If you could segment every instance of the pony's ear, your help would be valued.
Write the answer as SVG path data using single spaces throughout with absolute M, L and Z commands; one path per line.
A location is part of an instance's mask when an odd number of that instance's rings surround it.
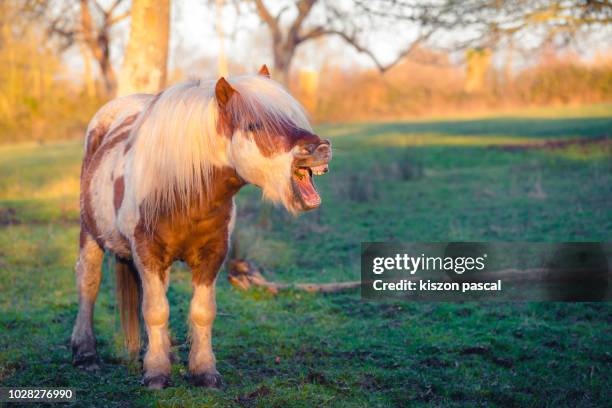
M 228 103 L 233 95 L 237 93 L 237 92 L 229 83 L 223 76 L 217 82 L 215 88 L 215 94 L 217 102 L 220 108 L 225 108 Z
M 271 78 L 270 73 L 266 64 L 264 64 L 260 69 L 258 72 L 259 75 L 264 76 L 268 78 Z

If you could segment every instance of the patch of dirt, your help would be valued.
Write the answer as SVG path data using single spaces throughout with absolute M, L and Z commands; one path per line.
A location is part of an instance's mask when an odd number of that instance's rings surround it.
M 420 364 L 424 365 L 428 367 L 437 368 L 444 368 L 449 367 L 452 365 L 450 363 L 439 359 L 435 357 L 430 357 L 421 361 Z
M 548 348 L 550 348 L 558 350 L 564 350 L 565 348 L 561 343 L 556 340 L 550 340 L 542 344 Z
M 594 355 L 590 356 L 591 360 L 598 362 L 602 362 L 607 364 L 611 364 L 612 362 L 612 354 L 608 353 L 610 352 L 605 352 L 604 354 Z
M 607 135 L 603 135 L 601 136 L 585 138 L 580 138 L 557 140 L 552 140 L 539 143 L 529 143 L 510 145 L 493 146 L 492 148 L 507 151 L 520 151 L 542 149 L 546 149 L 550 150 L 566 148 L 572 146 L 584 146 L 596 144 L 612 144 L 612 139 Z
M 455 314 L 460 317 L 467 317 L 472 315 L 472 310 L 468 308 L 461 308 L 456 311 Z
M 301 364 L 310 361 L 323 358 L 327 358 L 331 355 L 329 351 L 324 348 L 326 347 L 323 343 L 321 347 L 314 347 L 309 345 L 305 345 L 301 346 L 299 350 L 296 351 L 292 357 L 292 360 Z
M 334 303 L 333 311 L 342 314 L 353 317 L 365 317 L 363 318 L 378 317 L 388 319 L 393 319 L 409 313 L 409 309 L 403 305 L 384 303 L 371 303 L 356 299 L 344 296 L 339 296 L 332 299 L 333 305 Z
M 260 398 L 268 395 L 271 393 L 271 389 L 264 385 L 258 388 L 250 393 L 236 396 L 234 399 L 236 403 L 242 406 L 252 406 L 255 401 Z
M 312 384 L 327 385 L 333 384 L 333 382 L 328 379 L 322 372 L 313 370 L 309 370 L 306 380 L 307 382 Z
M 492 357 L 491 360 L 493 363 L 502 367 L 508 368 L 512 368 L 514 366 L 514 362 L 513 360 L 509 358 L 499 357 Z
M 437 396 L 436 389 L 434 385 L 429 385 L 429 384 L 424 387 L 416 394 L 416 398 L 421 401 L 427 402 L 431 401 Z
M 17 212 L 15 208 L 9 207 L 5 208 L 0 208 L 0 226 L 3 226 L 19 224 L 20 222 L 17 216 Z
M 472 347 L 467 347 L 460 350 L 460 353 L 464 355 L 487 355 L 490 351 L 491 350 L 487 347 L 483 346 L 470 346 Z
M 45 219 L 46 220 L 38 219 L 22 219 L 17 209 L 12 207 L 7 207 L 5 208 L 0 208 L 0 226 L 21 225 L 25 224 L 30 225 L 47 225 L 52 223 L 55 225 L 72 226 L 79 223 L 78 215 L 73 215 L 66 213 L 64 213 L 60 216 L 51 220 Z
M 383 389 L 384 389 L 384 387 L 380 380 L 375 376 L 371 374 L 364 374 L 358 383 L 360 387 L 370 391 L 379 391 Z

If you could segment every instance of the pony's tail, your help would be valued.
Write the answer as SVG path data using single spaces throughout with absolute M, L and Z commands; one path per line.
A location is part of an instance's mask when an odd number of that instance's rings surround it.
M 138 354 L 140 349 L 140 332 L 139 313 L 140 293 L 141 289 L 138 274 L 132 262 L 116 258 L 115 266 L 116 274 L 116 287 L 117 299 L 121 323 L 125 338 L 125 344 L 131 357 Z

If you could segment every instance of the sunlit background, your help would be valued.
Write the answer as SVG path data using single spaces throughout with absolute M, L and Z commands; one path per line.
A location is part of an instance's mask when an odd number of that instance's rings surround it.
M 189 78 L 215 78 L 223 74 L 253 73 L 265 62 L 273 71 L 273 77 L 286 85 L 303 102 L 316 123 L 379 120 L 506 111 L 524 107 L 572 105 L 609 102 L 612 97 L 611 8 L 607 1 L 582 0 L 502 1 L 480 0 L 461 1 L 339 0 L 268 1 L 242 0 L 176 0 L 157 2 L 157 11 L 165 8 L 170 17 L 163 22 L 158 45 L 168 56 L 163 67 L 165 79 L 155 85 L 159 88 Z M 79 136 L 91 115 L 104 101 L 126 91 L 119 89 L 129 35 L 131 2 L 127 0 L 66 1 L 52 0 L 10 0 L 0 4 L 0 141 L 64 139 Z M 145 20 L 149 33 L 158 32 L 159 22 Z
M 179 81 L 256 72 L 263 63 L 305 105 L 319 135 L 332 141 L 334 152 L 329 174 L 315 179 L 323 206 L 296 218 L 264 201 L 257 186 L 245 186 L 236 197 L 238 213 L 230 260 L 246 260 L 270 282 L 332 284 L 360 280 L 360 242 L 610 242 L 612 237 L 612 138 L 612 6 L 608 0 L 371 0 L 0 0 L 0 382 L 1 386 L 75 387 L 78 406 L 550 406 L 589 407 L 609 405 L 612 380 L 610 375 L 611 303 L 454 303 L 364 302 L 358 290 L 327 294 L 282 289 L 276 295 L 263 290 L 242 291 L 228 283 L 227 263 L 217 281 L 218 311 L 213 338 L 218 368 L 228 385 L 221 393 L 195 388 L 187 381 L 185 365 L 189 348 L 187 313 L 191 290 L 191 272 L 178 262 L 173 267 L 168 292 L 173 355 L 172 387 L 153 393 L 141 386 L 140 361 L 131 361 L 125 353 L 115 303 L 113 270 L 105 260 L 102 284 L 96 307 L 95 330 L 102 369 L 92 375 L 72 366 L 69 340 L 79 301 L 73 277 L 80 232 L 79 183 L 86 125 L 98 109 L 111 98 L 135 92 L 158 92 Z

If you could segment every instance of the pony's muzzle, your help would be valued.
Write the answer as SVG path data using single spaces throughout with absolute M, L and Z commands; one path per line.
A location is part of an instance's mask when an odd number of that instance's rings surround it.
M 305 150 L 309 153 L 307 154 L 323 153 L 329 151 L 331 151 L 331 144 L 328 139 L 323 139 L 318 143 L 313 143 L 307 144 L 303 146 Z
M 331 146 L 329 141 L 327 140 L 322 140 L 321 144 L 320 144 L 315 148 L 314 153 L 315 155 L 326 156 L 331 156 Z
M 332 155 L 331 144 L 328 140 L 324 139 L 317 143 L 313 143 L 307 144 L 302 146 L 299 152 L 295 158 L 302 159 L 311 163 L 310 164 L 326 162 L 330 160 Z

